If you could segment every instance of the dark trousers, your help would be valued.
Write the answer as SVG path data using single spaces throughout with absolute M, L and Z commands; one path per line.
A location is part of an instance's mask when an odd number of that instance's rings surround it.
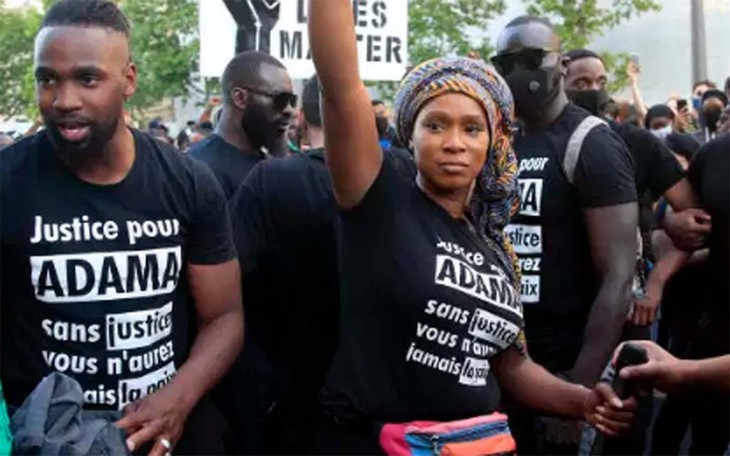
M 680 446 L 690 424 L 692 428 L 692 436 L 690 450 L 690 454 L 705 455 L 717 455 L 724 454 L 730 441 L 730 395 L 710 394 L 669 395 L 663 404 L 655 425 L 653 436 L 652 455 L 678 454 Z
M 314 454 L 325 455 L 382 455 L 384 453 L 379 444 L 379 437 L 374 427 L 365 423 L 336 423 L 332 417 L 322 417 L 320 423 L 315 440 Z
M 173 453 L 177 455 L 221 455 L 226 454 L 226 448 L 232 440 L 231 430 L 220 411 L 208 400 L 204 399 L 193 410 L 186 421 L 184 430 L 180 440 L 175 446 Z
M 712 455 L 725 453 L 730 442 L 730 394 L 722 394 L 711 391 L 699 391 L 682 395 L 668 395 L 662 406 L 655 425 L 653 436 L 652 454 L 677 454 L 684 436 L 691 424 L 692 435 L 690 454 Z M 718 317 L 705 315 L 700 323 L 700 328 L 689 352 L 689 359 L 704 359 L 727 354 L 729 344 L 727 330 L 728 317 L 724 314 Z
M 182 435 L 179 441 L 174 443 L 173 454 L 180 455 L 202 456 L 207 455 L 223 455 L 227 453 L 226 448 L 232 438 L 230 428 L 220 412 L 208 399 L 203 399 L 193 410 L 187 418 Z M 155 441 L 151 441 L 136 450 L 133 454 L 137 456 L 147 455 L 154 446 Z

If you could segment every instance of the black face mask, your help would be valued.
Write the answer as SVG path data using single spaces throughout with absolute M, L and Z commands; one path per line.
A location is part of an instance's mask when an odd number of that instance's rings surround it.
M 517 116 L 526 120 L 535 120 L 539 119 L 545 107 L 557 97 L 560 91 L 560 70 L 558 66 L 555 67 L 541 68 L 534 70 L 515 69 L 504 78 L 512 93 L 514 99 Z
M 588 111 L 595 116 L 602 116 L 606 105 L 609 101 L 608 93 L 604 90 L 568 90 L 566 93 L 569 99 L 575 104 Z
M 713 106 L 703 110 L 703 117 L 706 125 L 709 130 L 713 132 L 717 130 L 720 119 L 722 115 L 722 108 Z

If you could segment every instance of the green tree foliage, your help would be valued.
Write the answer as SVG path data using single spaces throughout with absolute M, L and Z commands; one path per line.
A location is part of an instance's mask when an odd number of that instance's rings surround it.
M 188 95 L 198 68 L 199 43 L 198 36 L 198 13 L 197 0 L 120 0 L 120 6 L 130 20 L 132 31 L 132 57 L 138 68 L 138 90 L 129 103 L 132 108 L 146 108 L 159 103 L 162 99 Z
M 168 97 L 188 96 L 198 67 L 198 19 L 197 0 L 120 0 L 119 4 L 132 24 L 132 57 L 139 70 L 138 91 L 130 101 L 130 105 L 134 110 L 150 107 Z M 36 111 L 34 99 L 33 56 L 34 39 L 42 19 L 42 14 L 54 1 L 44 0 L 41 11 L 33 9 L 12 9 L 7 7 L 4 0 L 0 0 L 0 89 L 0 116 L 5 117 L 24 115 L 34 118 Z
M 473 51 L 486 58 L 490 55 L 493 49 L 486 33 L 490 20 L 505 12 L 505 0 L 409 0 L 409 19 L 408 44 L 409 64 L 414 65 L 435 57 L 449 55 L 465 55 Z M 386 82 L 371 83 L 377 89 L 383 98 L 392 99 L 398 83 Z
M 592 40 L 624 22 L 643 13 L 661 10 L 661 4 L 655 0 L 611 0 L 610 4 L 596 0 L 523 0 L 529 14 L 548 18 L 554 23 L 566 50 L 586 47 Z M 602 56 L 611 75 L 608 91 L 613 92 L 621 90 L 627 83 L 626 69 L 628 62 L 628 55 L 624 53 L 611 53 L 605 52 Z
M 32 71 L 34 38 L 41 21 L 41 16 L 39 12 L 34 10 L 20 10 L 8 8 L 5 4 L 5 0 L 0 0 L 0 117 L 11 117 L 25 115 L 34 116 L 34 83 Z
M 493 49 L 486 33 L 490 21 L 505 11 L 505 0 L 410 0 L 409 5 L 409 59 L 412 64 L 416 64 L 431 58 L 447 55 L 466 55 L 471 51 L 475 51 L 484 57 L 488 57 Z

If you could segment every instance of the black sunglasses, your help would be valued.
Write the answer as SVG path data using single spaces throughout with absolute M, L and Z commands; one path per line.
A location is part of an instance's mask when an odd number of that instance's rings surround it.
M 513 53 L 498 55 L 491 58 L 491 61 L 497 71 L 503 76 L 510 74 L 515 68 L 520 67 L 530 71 L 539 69 L 542 66 L 544 58 L 549 54 L 556 51 L 548 51 L 540 49 L 529 49 Z
M 271 93 L 264 91 L 259 90 L 246 87 L 240 87 L 243 89 L 252 93 L 271 98 L 272 102 L 272 105 L 275 110 L 282 111 L 288 106 L 295 108 L 297 104 L 298 100 L 298 96 L 292 93 L 288 92 L 281 92 Z

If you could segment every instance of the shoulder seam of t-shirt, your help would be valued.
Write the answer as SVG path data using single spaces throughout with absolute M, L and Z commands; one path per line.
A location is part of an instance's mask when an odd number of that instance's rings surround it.
M 605 121 L 595 116 L 589 116 L 584 119 L 581 122 L 571 135 L 567 144 L 565 156 L 563 162 L 563 170 L 570 184 L 574 186 L 575 171 L 584 141 L 587 135 L 596 127 L 600 125 L 608 125 Z

